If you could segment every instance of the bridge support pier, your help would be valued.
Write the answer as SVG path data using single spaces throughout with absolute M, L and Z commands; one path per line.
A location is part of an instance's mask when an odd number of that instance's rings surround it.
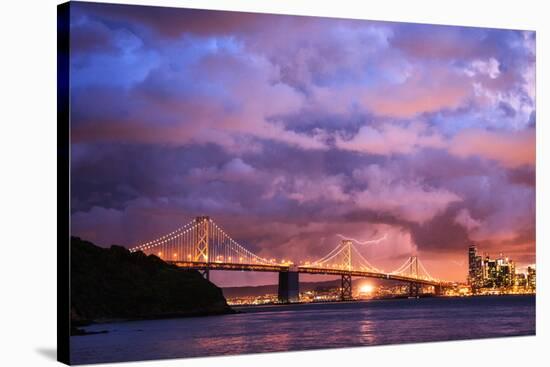
M 284 303 L 291 303 L 299 301 L 299 273 L 296 271 L 290 271 L 286 272 L 279 272 L 278 294 L 278 298 L 279 302 Z
M 440 296 L 443 295 L 444 291 L 442 286 L 440 285 L 435 285 L 434 288 L 434 292 L 436 296 Z
M 410 283 L 409 284 L 409 297 L 418 297 L 420 293 L 420 284 L 412 282 Z
M 342 275 L 341 282 L 341 300 L 351 300 L 352 298 L 352 279 L 351 275 Z

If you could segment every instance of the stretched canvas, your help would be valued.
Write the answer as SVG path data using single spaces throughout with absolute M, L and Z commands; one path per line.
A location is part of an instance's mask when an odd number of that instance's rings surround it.
M 59 234 L 59 360 L 65 363 L 81 364 L 287 351 L 531 335 L 535 335 L 536 251 L 535 226 L 535 31 L 531 31 L 99 3 L 71 2 L 58 6 Z

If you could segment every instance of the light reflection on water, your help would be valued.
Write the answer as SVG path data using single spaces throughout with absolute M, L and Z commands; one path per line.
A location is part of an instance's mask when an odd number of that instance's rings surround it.
M 87 331 L 109 330 L 108 334 L 71 337 L 72 363 L 89 363 L 250 353 L 387 344 L 519 335 L 535 335 L 535 297 L 531 296 L 459 298 L 457 299 L 439 298 L 412 300 L 393 300 L 362 302 L 261 307 L 242 309 L 243 313 L 231 315 L 175 319 L 126 322 L 88 326 Z
M 360 323 L 360 331 L 359 336 L 360 344 L 367 345 L 375 345 L 376 343 L 376 336 L 374 333 L 374 325 L 373 321 L 367 320 L 362 320 Z

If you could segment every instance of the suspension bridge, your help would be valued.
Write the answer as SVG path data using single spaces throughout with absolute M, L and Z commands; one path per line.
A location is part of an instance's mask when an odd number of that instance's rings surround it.
M 409 296 L 416 297 L 423 286 L 433 287 L 434 293 L 440 294 L 443 288 L 452 284 L 431 276 L 417 256 L 411 256 L 398 268 L 390 272 L 386 272 L 372 265 L 355 247 L 352 240 L 342 239 L 332 251 L 317 261 L 296 264 L 289 260 L 278 260 L 258 256 L 236 241 L 209 217 L 200 216 L 174 231 L 156 239 L 131 248 L 131 252 L 141 251 L 147 255 L 155 255 L 167 262 L 182 268 L 198 270 L 208 280 L 210 270 L 275 272 L 279 273 L 279 302 L 298 302 L 299 292 L 299 273 L 341 276 L 341 299 L 346 300 L 352 299 L 352 277 L 385 279 L 407 283 Z

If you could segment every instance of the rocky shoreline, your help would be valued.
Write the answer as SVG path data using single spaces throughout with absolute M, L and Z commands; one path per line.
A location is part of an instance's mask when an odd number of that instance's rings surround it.
M 151 319 L 190 317 L 236 313 L 227 303 L 220 288 L 202 277 L 197 271 L 181 269 L 165 262 L 153 255 L 148 256 L 140 252 L 131 253 L 125 248 L 118 246 L 103 248 L 76 237 L 71 237 L 71 335 L 83 335 L 88 334 L 80 328 L 94 323 Z

